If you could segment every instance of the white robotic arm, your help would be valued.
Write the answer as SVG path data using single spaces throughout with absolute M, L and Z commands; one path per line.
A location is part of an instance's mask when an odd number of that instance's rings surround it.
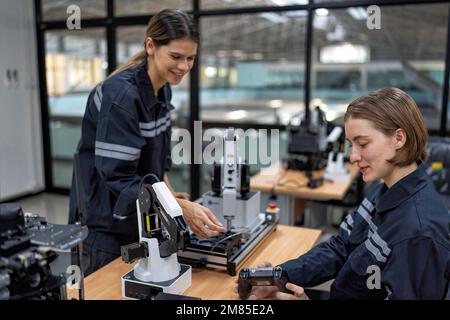
M 184 220 L 181 208 L 164 182 L 157 182 L 152 184 L 146 183 L 144 178 L 140 188 L 137 204 L 139 235 L 140 242 L 121 247 L 122 259 L 127 263 L 137 262 L 131 275 L 127 274 L 122 278 L 125 283 L 133 281 L 142 286 L 162 288 L 164 292 L 180 294 L 191 285 L 191 266 L 180 265 L 177 258 L 177 252 L 184 249 L 190 238 L 188 228 Z M 123 290 L 123 296 L 129 297 L 125 284 Z M 166 282 L 171 283 L 164 287 L 156 284 Z

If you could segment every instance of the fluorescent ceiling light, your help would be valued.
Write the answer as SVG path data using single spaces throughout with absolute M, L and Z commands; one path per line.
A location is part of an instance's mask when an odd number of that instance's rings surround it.
M 351 16 L 356 20 L 366 20 L 368 17 L 367 11 L 361 7 L 352 7 L 347 9 L 347 13 Z
M 368 58 L 368 51 L 367 47 L 360 45 L 355 45 L 348 43 L 336 45 L 331 45 L 321 48 L 320 53 L 320 63 L 363 63 L 367 62 Z
M 308 0 L 271 0 L 272 3 L 278 6 L 295 5 L 301 5 L 308 4 Z
M 236 111 L 228 112 L 226 116 L 228 119 L 233 120 L 237 120 L 242 119 L 248 116 L 248 112 L 244 110 L 238 110 Z
M 275 109 L 280 108 L 283 106 L 283 101 L 281 100 L 271 100 L 269 103 L 269 105 L 270 107 Z
M 321 16 L 327 16 L 328 14 L 328 10 L 324 8 L 320 8 L 315 10 L 316 15 Z
M 204 72 L 207 78 L 208 77 L 210 78 L 216 76 L 217 72 L 217 68 L 210 66 L 209 66 L 205 68 Z

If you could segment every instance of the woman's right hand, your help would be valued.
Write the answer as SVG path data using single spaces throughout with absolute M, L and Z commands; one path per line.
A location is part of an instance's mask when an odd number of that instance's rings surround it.
M 275 295 L 278 291 L 278 290 L 277 286 L 253 286 L 250 294 L 247 300 L 256 300 L 268 298 Z M 257 266 L 259 268 L 272 267 L 271 263 L 266 261 L 262 263 Z M 239 276 L 238 276 L 235 282 L 236 282 L 236 286 L 234 290 L 234 292 L 238 295 L 239 295 L 238 290 L 238 284 Z
M 197 203 L 182 199 L 178 198 L 177 200 L 181 207 L 183 211 L 183 216 L 190 228 L 197 236 L 206 238 L 216 236 L 220 233 L 226 231 L 224 227 L 211 211 L 207 208 Z

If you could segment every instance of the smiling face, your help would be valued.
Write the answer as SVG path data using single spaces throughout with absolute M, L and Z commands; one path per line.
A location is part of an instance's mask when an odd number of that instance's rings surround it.
M 345 123 L 345 130 L 346 138 L 352 146 L 352 151 L 350 157 L 350 162 L 357 164 L 365 182 L 372 182 L 381 179 L 385 181 L 390 181 L 396 167 L 386 161 L 391 159 L 395 156 L 396 152 L 404 143 L 399 143 L 398 135 L 394 133 L 391 138 L 375 128 L 372 122 L 368 120 L 355 118 L 349 118 Z
M 171 41 L 166 45 L 155 47 L 151 38 L 147 38 L 146 45 L 146 49 L 150 59 L 149 66 L 150 77 L 154 86 L 158 88 L 167 82 L 173 85 L 179 84 L 184 76 L 192 69 L 197 51 L 198 44 L 189 38 L 176 39 Z

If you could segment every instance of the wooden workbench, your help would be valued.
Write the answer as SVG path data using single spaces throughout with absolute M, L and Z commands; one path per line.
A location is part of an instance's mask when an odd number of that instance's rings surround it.
M 342 200 L 349 189 L 353 181 L 358 175 L 358 167 L 355 165 L 347 165 L 350 172 L 350 181 L 346 183 L 334 183 L 329 181 L 325 181 L 322 186 L 313 189 L 306 186 L 308 182 L 308 179 L 303 171 L 291 170 L 287 170 L 282 167 L 280 163 L 277 163 L 268 168 L 261 170 L 261 172 L 251 178 L 251 189 L 269 193 L 273 190 L 277 194 L 283 194 L 293 196 L 297 198 L 312 200 Z M 319 175 L 322 173 L 318 172 L 315 174 Z
M 251 189 L 256 190 L 261 192 L 261 207 L 264 208 L 272 199 L 274 193 L 276 196 L 276 202 L 281 209 L 280 222 L 287 225 L 295 225 L 303 220 L 303 215 L 306 214 L 304 219 L 306 227 L 317 227 L 317 223 L 311 223 L 312 220 L 321 219 L 315 214 L 314 216 L 305 211 L 308 201 L 318 201 L 343 200 L 353 182 L 359 175 L 358 169 L 356 165 L 347 165 L 350 173 L 350 180 L 345 183 L 337 183 L 326 181 L 320 187 L 314 188 L 309 188 L 307 184 L 309 180 L 304 171 L 292 170 L 286 170 L 279 162 L 269 167 L 264 169 L 259 173 L 251 178 Z M 313 173 L 313 177 L 317 178 L 323 175 L 323 169 Z
M 319 239 L 321 232 L 320 230 L 302 228 L 279 225 L 276 231 L 271 234 L 254 252 L 243 265 L 247 267 L 254 267 L 264 261 L 270 261 L 275 265 L 299 256 L 305 253 L 315 245 Z M 121 276 L 128 272 L 132 266 L 123 262 L 120 257 L 112 262 L 89 276 L 85 280 L 85 298 L 92 300 L 115 300 L 122 299 L 121 294 Z M 205 299 L 217 299 L 221 300 L 238 299 L 237 295 L 233 291 L 235 284 L 235 277 L 231 277 L 224 271 L 207 268 L 193 269 L 192 276 L 192 285 L 184 294 Z

